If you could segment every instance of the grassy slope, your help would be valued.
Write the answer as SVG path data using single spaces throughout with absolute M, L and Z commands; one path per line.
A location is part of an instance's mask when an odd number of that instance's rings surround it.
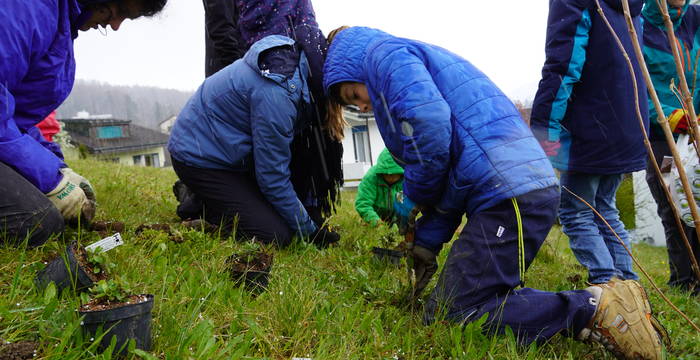
M 97 219 L 125 221 L 128 228 L 124 235 L 127 244 L 115 250 L 113 256 L 121 273 L 132 282 L 137 290 L 156 295 L 153 328 L 155 357 L 172 359 L 214 359 L 247 358 L 289 359 L 294 356 L 318 359 L 420 359 L 447 358 L 478 359 L 612 359 L 605 352 L 560 336 L 539 347 L 517 348 L 509 337 L 485 337 L 474 324 L 462 327 L 441 323 L 426 327 L 420 324 L 419 316 L 394 305 L 406 288 L 406 269 L 375 262 L 368 254 L 369 247 L 380 244 L 387 230 L 364 227 L 352 208 L 353 192 L 344 192 L 343 205 L 331 222 L 340 227 L 343 237 L 341 246 L 324 251 L 299 243 L 277 252 L 269 290 L 256 299 L 232 285 L 223 269 L 224 259 L 242 246 L 231 240 L 223 240 L 192 231 L 184 231 L 186 242 L 179 244 L 171 243 L 162 232 L 147 231 L 136 237 L 132 230 L 141 223 L 175 222 L 175 201 L 169 188 L 176 176 L 169 170 L 125 167 L 90 161 L 75 161 L 70 165 L 91 179 L 96 188 L 100 207 Z M 79 301 L 70 293 L 59 298 L 36 292 L 32 283 L 34 273 L 42 267 L 41 259 L 63 247 L 64 242 L 77 238 L 84 244 L 99 239 L 96 233 L 73 231 L 37 250 L 23 251 L 0 246 L 0 337 L 7 341 L 34 340 L 42 342 L 42 355 L 52 359 L 77 359 L 95 355 L 94 344 L 80 335 L 79 319 L 75 310 Z M 584 287 L 585 273 L 573 257 L 563 235 L 555 228 L 528 273 L 528 286 L 555 291 Z M 700 339 L 653 293 L 656 310 L 674 338 L 675 346 L 671 358 L 690 359 L 700 357 Z M 641 245 L 634 250 L 659 284 L 663 284 L 668 277 L 665 250 Z M 700 315 L 697 300 L 671 290 L 668 296 L 698 323 Z

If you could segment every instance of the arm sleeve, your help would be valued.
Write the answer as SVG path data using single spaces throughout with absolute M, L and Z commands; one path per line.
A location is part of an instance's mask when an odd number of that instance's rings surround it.
M 40 132 L 33 126 L 27 131 L 20 129 L 15 120 L 15 99 L 12 89 L 17 84 L 29 73 L 29 61 L 33 56 L 32 52 L 31 35 L 34 30 L 23 29 L 34 24 L 23 25 L 17 21 L 11 5 L 8 9 L 0 9 L 0 17 L 8 21 L 0 21 L 0 161 L 11 167 L 44 193 L 51 191 L 62 178 L 59 168 L 66 166 L 61 159 L 53 152 L 41 144 L 31 131 Z
M 569 100 L 574 84 L 579 81 L 585 62 L 591 24 L 591 19 L 589 10 L 573 1 L 569 0 L 551 0 L 546 39 L 546 60 L 542 70 L 542 78 L 533 105 L 531 125 L 534 134 L 540 140 L 559 141 L 561 129 L 561 122 L 566 113 Z
M 302 235 L 308 235 L 314 232 L 317 228 L 316 224 L 312 221 L 293 188 L 290 178 L 290 171 L 289 166 L 291 158 L 290 145 L 294 135 L 294 123 L 296 116 L 296 107 L 284 89 L 276 85 L 270 86 L 263 85 L 256 88 L 251 95 L 251 125 L 253 145 L 253 153 L 257 182 L 263 194 L 292 229 Z
M 233 0 L 203 0 L 205 11 L 205 25 L 206 33 L 222 62 L 229 64 L 238 59 L 242 58 L 246 51 L 246 47 L 241 38 L 241 35 L 238 29 L 238 12 Z
M 373 178 L 377 176 L 372 172 L 368 172 L 361 181 L 358 187 L 358 192 L 355 203 L 355 208 L 358 213 L 365 222 L 375 225 L 381 220 L 379 215 L 376 212 L 373 207 L 377 192 L 377 185 Z
M 392 146 L 399 146 L 399 159 L 404 162 L 404 194 L 419 205 L 433 205 L 437 203 L 443 191 L 449 168 L 450 150 L 452 131 L 451 110 L 434 82 L 432 77 L 422 60 L 410 52 L 405 46 L 387 44 L 375 49 L 372 56 L 368 59 L 368 72 L 372 88 L 379 92 L 380 109 L 374 108 L 375 112 L 383 112 L 389 123 L 387 127 L 388 131 L 399 133 L 401 143 Z

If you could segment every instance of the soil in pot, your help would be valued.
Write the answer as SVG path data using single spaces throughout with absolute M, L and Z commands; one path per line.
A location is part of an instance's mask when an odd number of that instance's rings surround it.
M 0 344 L 0 359 L 5 360 L 19 360 L 32 359 L 37 356 L 37 351 L 39 344 L 35 342 L 24 341 L 20 342 L 5 344 Z
M 87 289 L 93 285 L 93 283 L 107 278 L 107 274 L 103 272 L 95 275 L 93 267 L 87 260 L 87 254 L 85 250 L 82 246 L 78 246 L 77 242 L 71 242 L 66 248 L 64 255 L 55 257 L 49 264 L 36 275 L 35 282 L 39 288 L 43 289 L 51 282 L 55 283 L 59 294 L 65 288 L 72 287 L 74 284 L 77 291 L 82 291 Z
M 266 289 L 269 281 L 269 274 L 272 267 L 273 259 L 273 255 L 265 252 L 259 252 L 254 251 L 238 254 L 234 254 L 228 257 L 226 261 L 226 265 L 235 284 L 239 284 L 243 282 L 246 289 L 254 293 L 258 293 Z
M 402 259 L 405 255 L 403 251 L 389 249 L 377 247 L 372 247 L 372 253 L 374 254 L 375 258 L 381 261 L 386 261 L 392 264 L 396 265 L 400 265 Z
M 110 345 L 112 337 L 116 337 L 116 343 L 115 352 L 126 354 L 128 342 L 133 338 L 136 348 L 146 351 L 150 351 L 152 346 L 151 341 L 151 328 L 153 301 L 153 295 L 144 294 L 140 295 L 132 295 L 123 302 L 112 302 L 104 300 L 93 300 L 79 307 L 79 314 L 84 317 L 81 323 L 83 330 L 92 337 L 97 336 L 100 331 L 104 331 L 99 348 L 103 350 Z

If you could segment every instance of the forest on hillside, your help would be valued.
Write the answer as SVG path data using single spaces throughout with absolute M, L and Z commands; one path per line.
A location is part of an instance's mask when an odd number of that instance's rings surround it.
M 136 124 L 157 130 L 159 123 L 172 116 L 176 116 L 192 94 L 191 92 L 154 87 L 138 86 L 119 86 L 95 81 L 77 80 L 69 97 L 57 110 L 58 118 L 67 118 L 75 116 L 78 111 L 86 111 L 92 114 L 111 114 L 114 118 L 131 120 Z

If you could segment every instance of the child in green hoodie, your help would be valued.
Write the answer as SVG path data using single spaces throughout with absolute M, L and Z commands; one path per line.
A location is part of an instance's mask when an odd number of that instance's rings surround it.
M 355 209 L 365 222 L 375 226 L 382 220 L 390 225 L 395 222 L 394 216 L 393 205 L 396 193 L 402 191 L 403 187 L 403 176 L 404 170 L 394 160 L 389 151 L 385 148 L 380 154 L 378 158 L 377 164 L 370 169 L 363 178 L 358 189 L 358 194 L 355 203 Z

